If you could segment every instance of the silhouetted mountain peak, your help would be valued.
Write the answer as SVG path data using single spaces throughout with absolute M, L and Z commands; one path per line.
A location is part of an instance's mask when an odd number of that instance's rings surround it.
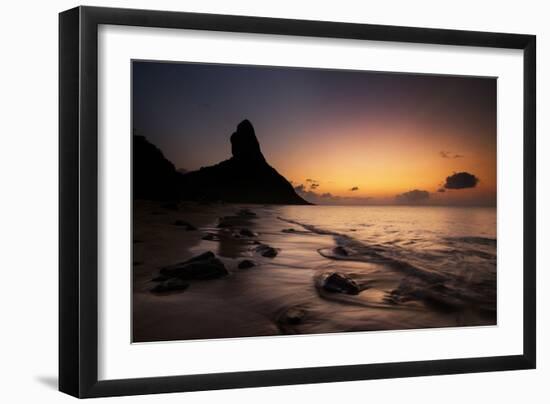
M 261 151 L 259 143 L 256 136 L 254 128 L 249 120 L 245 119 L 237 125 L 237 130 L 231 135 L 230 139 L 232 147 L 232 154 L 235 159 L 244 160 L 259 160 L 266 161 Z
M 265 204 L 290 204 L 305 205 L 310 204 L 298 195 L 291 184 L 272 167 L 268 164 L 263 155 L 251 121 L 243 120 L 231 136 L 232 157 L 215 165 L 188 172 L 177 171 L 172 163 L 166 159 L 160 150 L 141 136 L 134 136 L 134 199 L 180 199 L 217 202 Z
M 232 158 L 209 167 L 203 167 L 197 171 L 187 173 L 182 176 L 182 193 L 185 198 L 194 200 L 213 201 L 221 201 L 233 203 L 282 204 L 310 204 L 297 194 L 291 184 L 272 167 L 268 164 L 263 155 L 253 126 L 250 121 L 245 119 L 237 126 L 237 130 L 230 137 L 232 149 Z

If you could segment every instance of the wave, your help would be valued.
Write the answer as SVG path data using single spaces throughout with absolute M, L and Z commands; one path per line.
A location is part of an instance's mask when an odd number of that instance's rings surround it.
M 380 265 L 400 275 L 398 286 L 386 292 L 383 303 L 390 307 L 407 304 L 413 301 L 421 301 L 428 306 L 440 310 L 476 310 L 490 316 L 496 316 L 496 255 L 494 251 L 496 240 L 482 237 L 454 237 L 444 239 L 454 247 L 441 250 L 423 251 L 415 251 L 399 247 L 396 243 L 370 244 L 345 234 L 288 218 L 278 217 L 279 220 L 299 226 L 314 234 L 332 236 L 335 242 L 335 248 L 318 248 L 318 253 L 325 258 L 338 261 L 349 261 Z M 332 294 L 320 292 L 321 297 L 336 299 L 347 304 L 357 304 L 357 298 L 353 296 L 336 297 Z M 361 277 L 356 274 L 350 274 L 361 283 Z M 475 267 L 470 261 L 476 259 L 480 260 Z M 442 269 L 445 265 L 453 269 Z M 431 263 L 434 269 L 428 268 Z M 480 271 L 473 271 L 474 267 Z
M 394 258 L 384 254 L 389 249 L 380 245 L 368 245 L 350 236 L 337 232 L 321 228 L 314 225 L 299 222 L 294 220 L 278 217 L 279 220 L 298 225 L 314 233 L 321 235 L 332 235 L 338 248 L 328 249 L 318 249 L 319 254 L 327 258 L 337 260 L 344 260 L 371 263 L 387 265 L 393 269 L 403 272 L 409 275 L 415 276 L 426 281 L 439 282 L 447 280 L 446 276 L 432 271 L 415 266 L 405 261 Z

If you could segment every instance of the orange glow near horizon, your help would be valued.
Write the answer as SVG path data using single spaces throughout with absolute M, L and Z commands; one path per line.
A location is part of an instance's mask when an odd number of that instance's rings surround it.
M 408 128 L 385 123 L 377 127 L 336 129 L 326 128 L 322 130 L 316 129 L 316 136 L 323 141 L 305 144 L 300 140 L 302 136 L 294 136 L 295 143 L 285 145 L 289 147 L 279 153 L 263 150 L 272 165 L 296 185 L 303 184 L 307 186 L 306 179 L 314 179 L 319 184 L 314 191 L 319 194 L 326 193 L 351 198 L 373 198 L 382 201 L 392 201 L 396 195 L 415 189 L 429 191 L 439 201 L 459 202 L 471 198 L 490 201 L 496 195 L 496 156 L 494 152 L 495 144 L 461 144 L 461 133 L 451 133 L 444 135 L 428 128 Z M 437 192 L 443 185 L 447 176 L 463 171 L 475 173 L 480 182 L 474 189 L 448 190 L 442 194 Z M 439 152 L 449 149 L 451 156 L 459 154 L 459 158 L 443 158 Z M 350 191 L 354 187 L 358 187 L 357 191 Z M 304 136 L 306 140 L 311 136 Z

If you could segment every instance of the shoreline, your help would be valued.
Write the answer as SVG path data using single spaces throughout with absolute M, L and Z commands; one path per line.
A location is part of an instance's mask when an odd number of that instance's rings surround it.
M 282 222 L 276 214 L 281 210 L 293 208 L 264 205 L 204 205 L 184 203 L 179 206 L 164 206 L 160 203 L 136 201 L 134 205 L 133 342 L 209 339 L 294 334 L 318 334 L 338 332 L 422 328 L 436 328 L 465 325 L 492 325 L 491 316 L 484 320 L 466 310 L 461 313 L 449 314 L 439 308 L 426 309 L 425 300 L 442 298 L 437 290 L 419 300 L 407 299 L 427 287 L 381 263 L 355 255 L 362 244 L 344 244 L 353 257 L 334 257 L 320 252 L 332 252 L 340 245 L 334 232 L 316 233 L 296 222 Z M 161 294 L 151 293 L 160 269 L 188 259 L 211 250 L 229 272 L 228 276 L 207 280 L 191 280 L 184 291 Z M 356 295 L 326 291 L 318 285 L 322 277 L 334 272 L 342 273 L 364 288 Z M 257 250 L 259 245 L 268 245 L 278 251 L 275 257 L 263 256 Z M 253 261 L 255 265 L 244 270 L 238 267 L 243 260 Z M 242 209 L 250 209 L 256 216 L 235 216 Z M 189 230 L 183 225 L 174 225 L 179 220 L 197 230 Z M 218 235 L 213 240 L 203 240 L 208 233 Z M 242 236 L 238 232 L 244 228 L 250 231 L 249 236 Z M 446 297 L 446 304 L 455 304 L 456 300 Z M 396 290 L 406 294 L 388 294 Z M 227 225 L 217 226 L 225 220 Z

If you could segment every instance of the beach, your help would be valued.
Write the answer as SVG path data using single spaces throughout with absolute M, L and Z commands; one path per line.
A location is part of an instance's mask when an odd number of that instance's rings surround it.
M 133 280 L 133 342 L 143 342 L 320 333 L 496 325 L 496 208 L 484 208 L 299 206 L 177 203 L 134 201 Z M 187 279 L 182 290 L 158 290 L 164 279 L 161 270 L 210 251 L 224 266 L 227 273 L 207 279 Z M 338 290 L 326 281 L 333 273 L 354 287 L 350 290 Z M 245 259 L 249 264 L 239 266 Z

